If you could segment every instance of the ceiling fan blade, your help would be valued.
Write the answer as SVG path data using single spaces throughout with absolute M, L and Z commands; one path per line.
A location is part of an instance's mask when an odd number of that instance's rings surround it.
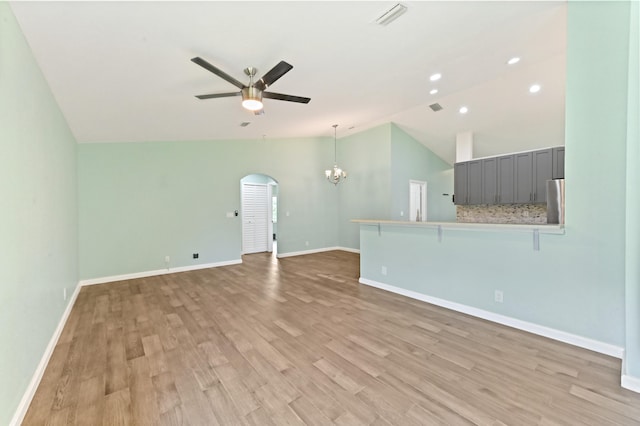
M 231 92 L 229 93 L 219 93 L 215 94 L 197 95 L 195 96 L 199 99 L 204 99 L 219 98 L 228 97 L 241 96 L 241 92 Z
M 203 59 L 199 57 L 195 57 L 190 60 L 199 65 L 209 71 L 222 78 L 228 82 L 241 89 L 245 87 L 245 85 L 236 79 L 232 77 L 224 72 Z
M 260 90 L 264 90 L 271 85 L 289 71 L 293 68 L 293 66 L 284 61 L 280 61 L 280 62 L 259 79 L 253 86 Z
M 266 98 L 279 100 L 293 102 L 308 104 L 311 99 L 310 98 L 283 94 L 271 92 L 263 92 L 262 94 L 263 98 Z

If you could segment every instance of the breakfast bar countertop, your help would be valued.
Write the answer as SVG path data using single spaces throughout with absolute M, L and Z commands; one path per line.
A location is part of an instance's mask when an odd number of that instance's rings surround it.
M 422 227 L 457 230 L 497 231 L 523 231 L 527 232 L 536 231 L 541 234 L 565 234 L 564 224 L 515 224 L 483 223 L 451 222 L 425 222 L 369 219 L 354 219 L 351 221 L 362 225 L 391 226 Z

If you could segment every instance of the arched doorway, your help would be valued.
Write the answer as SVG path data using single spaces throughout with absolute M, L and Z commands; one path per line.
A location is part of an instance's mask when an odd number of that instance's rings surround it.
M 260 174 L 251 174 L 241 178 L 241 208 L 242 230 L 242 254 L 265 252 L 276 252 L 278 247 L 275 243 L 277 232 L 277 209 L 278 187 L 277 181 L 268 175 Z

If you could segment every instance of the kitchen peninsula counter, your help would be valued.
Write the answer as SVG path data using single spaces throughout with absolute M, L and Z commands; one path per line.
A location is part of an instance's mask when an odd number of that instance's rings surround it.
M 433 228 L 441 230 L 460 230 L 491 231 L 508 231 L 531 232 L 536 231 L 541 234 L 565 234 L 564 225 L 552 224 L 519 224 L 481 223 L 455 222 L 422 222 L 369 219 L 355 219 L 351 222 L 367 225 L 382 227 L 404 227 Z

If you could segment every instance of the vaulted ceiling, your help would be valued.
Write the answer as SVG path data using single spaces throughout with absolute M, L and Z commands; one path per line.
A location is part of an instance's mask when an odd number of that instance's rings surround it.
M 306 137 L 333 136 L 332 124 L 338 123 L 338 138 L 391 120 L 448 162 L 454 163 L 456 133 L 470 131 L 474 133 L 475 157 L 563 144 L 566 32 L 566 2 L 465 2 L 403 2 L 408 11 L 387 26 L 375 25 L 374 20 L 396 2 L 217 2 L 50 2 L 14 2 L 10 4 L 43 72 L 79 143 Z M 282 59 L 295 66 L 269 90 L 312 98 L 308 105 L 265 99 L 265 115 L 254 115 L 241 107 L 240 97 L 200 100 L 193 95 L 235 91 L 236 87 L 189 61 L 198 55 L 242 82 L 248 81 L 242 69 L 253 65 L 261 76 Z M 530 85 L 540 84 L 540 93 L 529 94 Z M 505 64 L 514 55 L 522 59 L 515 65 Z M 443 109 L 435 113 L 428 106 L 438 102 Z M 439 72 L 443 78 L 433 83 L 428 77 Z M 459 107 L 468 106 L 468 113 L 460 114 Z

